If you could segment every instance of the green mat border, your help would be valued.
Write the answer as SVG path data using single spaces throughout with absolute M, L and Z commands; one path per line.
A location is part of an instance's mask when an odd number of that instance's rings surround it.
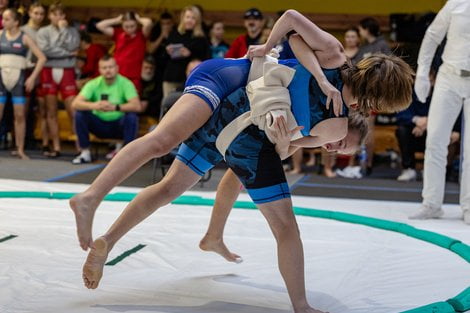
M 331 211 L 298 207 L 294 207 L 294 214 L 301 216 L 313 217 L 329 219 L 362 225 L 385 230 L 397 232 L 413 238 L 428 242 L 446 249 L 458 255 L 470 264 L 470 246 L 458 240 L 435 232 L 419 229 L 407 224 L 342 212 Z M 458 295 L 446 301 L 438 302 L 402 312 L 400 313 L 448 313 L 465 312 L 470 311 L 470 286 Z M 76 193 L 56 192 L 12 191 L 0 191 L 0 198 L 38 198 L 63 200 L 70 199 Z M 200 196 L 194 196 L 186 195 L 175 199 L 172 204 L 192 205 L 201 206 L 213 206 L 216 200 L 204 198 Z M 103 200 L 110 201 L 120 201 L 127 202 L 132 200 L 136 195 L 136 193 L 114 193 L 106 196 Z M 256 210 L 256 205 L 248 201 L 236 201 L 233 208 L 240 209 Z

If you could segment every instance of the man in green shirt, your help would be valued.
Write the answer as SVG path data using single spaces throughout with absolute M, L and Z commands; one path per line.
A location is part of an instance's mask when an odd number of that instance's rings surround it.
M 141 104 L 136 89 L 130 80 L 118 74 L 118 67 L 114 58 L 110 56 L 103 56 L 99 62 L 99 70 L 101 75 L 85 84 L 79 95 L 73 101 L 72 106 L 76 110 L 75 117 L 75 122 L 76 132 L 81 152 L 71 163 L 76 164 L 91 163 L 89 132 L 100 138 L 114 138 L 118 139 L 122 138 L 125 145 L 137 137 L 138 129 L 138 118 L 136 113 L 141 111 Z

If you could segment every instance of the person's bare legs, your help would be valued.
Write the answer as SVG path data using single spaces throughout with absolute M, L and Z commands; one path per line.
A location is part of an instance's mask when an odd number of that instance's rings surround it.
M 309 155 L 309 158 L 307 162 L 305 163 L 307 167 L 311 167 L 315 166 L 316 162 L 316 160 L 315 149 L 309 148 L 307 148 L 307 151 Z
M 64 101 L 64 106 L 66 110 L 68 117 L 69 117 L 70 125 L 72 125 L 72 130 L 74 134 L 76 134 L 75 125 L 75 121 L 74 114 L 75 116 L 75 111 L 72 106 L 72 103 L 75 97 L 76 96 L 68 96 Z M 77 152 L 80 152 L 81 150 L 79 146 L 78 139 L 75 142 L 75 147 Z
M 334 153 L 327 152 L 326 150 L 322 148 L 321 156 L 323 168 L 323 172 L 324 176 L 331 178 L 336 177 L 336 173 L 333 170 L 333 165 L 334 167 L 336 157 Z
M 60 152 L 61 148 L 60 146 L 59 129 L 57 113 L 58 109 L 57 96 L 55 95 L 46 95 L 45 99 L 46 109 L 47 126 L 49 130 L 50 139 L 52 140 L 53 154 L 55 151 Z
M 72 106 L 72 103 L 75 97 L 76 96 L 68 96 L 64 101 L 64 106 L 68 115 L 70 121 L 73 126 L 74 124 L 74 110 Z M 73 129 L 75 129 L 74 126 Z
M 25 154 L 24 149 L 26 126 L 25 114 L 26 110 L 24 105 L 14 105 L 14 118 L 15 140 L 16 145 L 18 157 L 24 160 L 28 160 L 30 158 Z
M 375 143 L 375 124 L 376 116 L 374 115 L 370 115 L 367 119 L 369 132 L 366 143 L 367 155 L 367 163 L 368 171 L 372 170 L 374 153 Z
M 133 141 L 120 150 L 112 160 L 94 181 L 87 190 L 78 194 L 70 200 L 70 205 L 75 215 L 78 238 L 82 249 L 86 251 L 92 245 L 92 223 L 94 214 L 99 204 L 107 193 L 115 186 L 128 177 L 144 164 L 153 158 L 165 155 L 199 128 L 208 120 L 212 113 L 209 107 L 203 100 L 196 96 L 191 94 L 184 94 L 172 107 L 153 131 L 146 135 Z
M 286 285 L 295 313 L 325 313 L 314 309 L 308 304 L 306 296 L 304 270 L 304 259 L 303 248 L 296 220 L 293 212 L 291 199 L 290 198 L 257 205 L 268 222 L 277 242 L 278 258 L 279 269 Z
M 291 157 L 292 159 L 293 169 L 287 172 L 289 174 L 298 174 L 302 173 L 303 154 L 303 150 L 305 149 L 300 148 L 302 149 L 298 149 Z
M 153 213 L 160 207 L 166 205 L 184 192 L 198 182 L 201 177 L 180 161 L 175 160 L 167 173 L 159 183 L 145 188 L 133 199 L 106 233 L 94 241 L 83 268 L 83 278 L 85 286 L 90 289 L 97 288 L 103 273 L 103 267 L 105 263 L 109 252 L 120 238 L 124 236 L 126 233 Z
M 240 256 L 229 251 L 223 240 L 223 234 L 227 219 L 236 200 L 240 192 L 241 184 L 238 178 L 231 169 L 226 171 L 217 188 L 217 192 L 215 202 L 213 207 L 210 221 L 207 232 L 200 242 L 199 247 L 205 251 L 211 251 L 219 254 L 228 261 L 238 263 L 242 262 L 242 258 Z
M 44 150 L 49 144 L 49 131 L 47 121 L 47 113 L 46 109 L 45 100 L 43 97 L 38 97 L 37 99 L 39 111 L 39 120 L 41 124 L 41 134 L 42 146 Z

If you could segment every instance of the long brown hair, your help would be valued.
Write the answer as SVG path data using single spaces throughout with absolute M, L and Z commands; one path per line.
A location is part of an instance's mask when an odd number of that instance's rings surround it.
M 357 98 L 360 112 L 367 114 L 372 110 L 377 112 L 392 113 L 401 111 L 405 109 L 410 105 L 412 98 L 412 90 L 414 73 L 410 66 L 399 57 L 382 54 L 375 54 L 363 59 L 354 66 L 349 66 L 343 67 L 342 73 L 344 84 L 350 87 L 352 95 Z

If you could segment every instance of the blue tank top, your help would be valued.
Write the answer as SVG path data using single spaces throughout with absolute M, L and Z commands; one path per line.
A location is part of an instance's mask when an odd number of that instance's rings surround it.
M 322 120 L 335 117 L 332 103 L 329 110 L 325 107 L 327 96 L 321 90 L 316 80 L 306 68 L 300 64 L 293 66 L 296 71 L 292 81 L 288 87 L 291 99 L 291 109 L 298 125 L 304 127 L 301 132 L 305 136 L 309 136 L 311 129 Z M 343 86 L 340 68 L 335 69 L 323 69 L 324 74 L 330 83 L 341 92 Z M 343 114 L 337 117 L 348 117 L 348 109 L 343 101 Z
M 27 52 L 28 52 L 28 48 L 24 45 L 23 40 L 24 33 L 22 30 L 19 36 L 14 40 L 8 40 L 6 36 L 6 32 L 5 29 L 0 37 L 0 54 L 11 54 L 21 56 L 26 58 Z

